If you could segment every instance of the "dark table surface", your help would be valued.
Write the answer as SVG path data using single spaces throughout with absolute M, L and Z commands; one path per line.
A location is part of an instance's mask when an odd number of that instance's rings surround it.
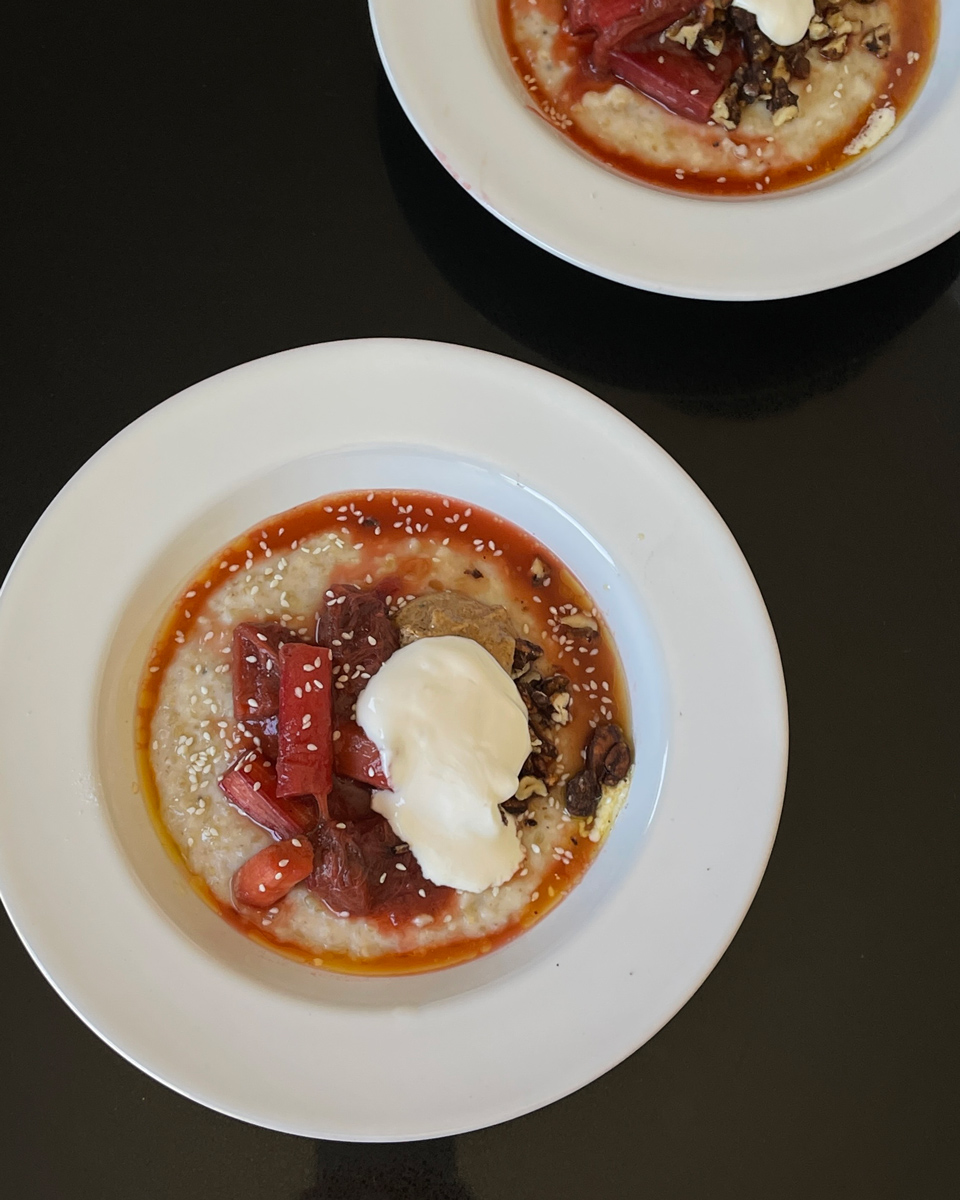
M 2 549 L 6 564 L 56 491 L 90 454 L 133 418 L 189 384 L 256 356 L 328 339 L 384 335 L 455 341 L 523 359 L 570 377 L 621 410 L 666 448 L 706 491 L 737 537 L 761 586 L 780 642 L 791 707 L 791 766 L 781 831 L 759 894 L 730 950 L 694 998 L 652 1041 L 604 1078 L 552 1107 L 506 1125 L 444 1141 L 370 1148 L 304 1140 L 257 1129 L 210 1112 L 156 1084 L 101 1043 L 47 986 L 4 918 L 0 933 L 0 1093 L 4 1101 L 0 1171 L 10 1197 L 79 1198 L 530 1200 L 735 1197 L 739 1200 L 923 1199 L 956 1194 L 957 792 L 960 488 L 960 238 L 891 273 L 820 297 L 747 307 L 688 302 L 628 291 L 550 259 L 484 213 L 436 164 L 403 118 L 379 67 L 363 3 L 129 4 L 25 5 L 9 43 L 17 62 L 5 109 L 6 291 L 13 310 L 3 338 Z

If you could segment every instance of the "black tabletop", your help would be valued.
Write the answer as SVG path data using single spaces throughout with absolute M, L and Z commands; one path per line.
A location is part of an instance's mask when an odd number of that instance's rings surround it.
M 960 238 L 877 279 L 811 298 L 752 306 L 695 303 L 629 291 L 555 261 L 506 229 L 458 188 L 419 142 L 384 81 L 362 4 L 105 3 L 94 6 L 22 5 L 4 119 L 8 320 L 2 432 L 3 558 L 7 564 L 48 502 L 87 457 L 134 417 L 196 380 L 263 354 L 330 339 L 386 335 L 455 341 L 526 360 L 574 379 L 622 411 L 660 443 L 699 483 L 731 527 L 757 576 L 779 638 L 790 700 L 792 755 L 782 826 L 761 890 L 730 950 L 693 999 L 653 1040 L 601 1080 L 549 1108 L 503 1126 L 448 1140 L 384 1147 L 315 1142 L 267 1132 L 212 1113 L 156 1084 L 101 1043 L 47 986 L 4 918 L 0 936 L 2 1176 L 11 1197 L 88 1198 L 516 1200 L 616 1199 L 877 1200 L 950 1196 L 956 1184 L 957 807 L 960 485 Z

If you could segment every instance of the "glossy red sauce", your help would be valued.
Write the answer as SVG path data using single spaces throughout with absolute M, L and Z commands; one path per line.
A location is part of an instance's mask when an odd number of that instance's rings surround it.
M 659 166 L 612 150 L 583 131 L 569 113 L 588 91 L 606 92 L 621 81 L 613 77 L 599 79 L 589 63 L 589 41 L 569 34 L 564 27 L 565 7 L 563 0 L 535 0 L 541 12 L 561 25 L 555 52 L 556 58 L 575 64 L 558 98 L 548 101 L 540 94 L 530 63 L 513 32 L 513 0 L 498 0 L 501 30 L 511 61 L 533 103 L 546 121 L 603 165 L 643 182 L 672 191 L 711 197 L 757 196 L 756 180 L 724 174 L 690 173 L 678 180 L 674 166 Z M 916 97 L 932 64 L 938 31 L 938 7 L 935 0 L 891 0 L 896 5 L 899 36 L 884 63 L 887 78 L 881 90 L 896 105 L 898 123 Z M 840 169 L 853 161 L 842 153 L 854 132 L 864 124 L 872 107 L 868 102 L 844 133 L 821 147 L 815 158 L 771 171 L 769 184 L 762 185 L 765 192 L 800 186 Z M 731 136 L 748 145 L 752 154 L 763 139 L 733 132 Z M 726 131 L 716 126 L 718 136 L 726 136 Z
M 570 722 L 557 737 L 567 766 L 579 770 L 579 753 L 597 722 L 613 720 L 629 734 L 629 712 L 619 661 L 601 615 L 578 581 L 549 550 L 512 523 L 468 503 L 432 494 L 401 491 L 364 491 L 325 497 L 268 519 L 219 550 L 188 584 L 168 614 L 151 651 L 141 687 L 136 722 L 136 744 L 142 786 L 153 821 L 169 853 L 187 870 L 182 853 L 162 821 L 159 796 L 150 756 L 151 728 L 164 672 L 205 609 L 206 599 L 230 576 L 264 560 L 296 554 L 302 540 L 331 532 L 362 551 L 358 563 L 335 571 L 328 583 L 373 587 L 380 578 L 398 577 L 408 597 L 449 586 L 437 578 L 431 556 L 443 542 L 472 560 L 456 590 L 482 599 L 485 574 L 497 571 L 528 618 L 519 633 L 542 646 L 551 667 L 569 677 L 573 699 Z M 543 917 L 576 883 L 598 850 L 578 820 L 564 827 L 565 860 L 552 857 L 537 896 L 512 924 L 489 937 L 461 940 L 420 951 L 363 959 L 301 947 L 272 936 L 255 911 L 240 912 L 220 902 L 201 878 L 188 872 L 193 887 L 226 921 L 256 941 L 303 962 L 345 972 L 399 974 L 438 969 L 482 955 L 507 942 Z M 364 919 L 401 927 L 419 913 L 440 917 L 454 904 L 451 890 L 426 884 L 413 860 L 407 887 L 394 888 L 389 905 Z M 587 651 L 559 640 L 564 634 L 555 617 L 564 604 L 595 615 L 602 635 Z M 538 556 L 550 571 L 538 585 L 530 569 Z M 378 560 L 392 552 L 397 561 L 387 571 Z M 410 537 L 420 540 L 420 551 L 410 553 Z M 282 611 L 264 619 L 286 619 Z

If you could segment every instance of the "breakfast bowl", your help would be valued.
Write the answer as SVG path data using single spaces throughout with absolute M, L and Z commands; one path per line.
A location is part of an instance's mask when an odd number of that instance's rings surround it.
M 15 927 L 48 980 L 91 1029 L 141 1069 L 202 1104 L 256 1124 L 305 1136 L 374 1141 L 433 1137 L 485 1126 L 532 1110 L 584 1085 L 643 1044 L 684 1004 L 722 955 L 752 899 L 773 844 L 785 782 L 787 734 L 784 688 L 776 642 L 756 585 L 733 538 L 704 496 L 668 456 L 624 418 L 576 386 L 534 368 L 481 352 L 427 343 L 382 340 L 335 343 L 275 355 L 214 377 L 161 404 L 114 438 L 63 489 L 26 540 L 0 595 L 0 652 L 9 694 L 0 759 L 0 891 Z M 294 952 L 223 917 L 158 825 L 144 788 L 141 701 L 165 621 L 214 554 L 269 518 L 328 496 L 427 493 L 482 509 L 526 532 L 567 568 L 594 600 L 595 622 L 616 644 L 622 671 L 624 735 L 633 748 L 627 795 L 580 881 L 537 920 L 486 952 L 431 971 L 368 973 Z
M 885 271 L 939 244 L 960 229 L 960 163 L 948 149 L 960 114 L 960 85 L 953 65 L 960 55 L 960 10 L 954 2 L 900 7 L 898 0 L 829 6 L 820 0 L 789 0 L 815 14 L 799 42 L 777 47 L 743 7 L 708 4 L 679 17 L 683 0 L 472 0 L 456 5 L 437 0 L 370 0 L 374 31 L 388 78 L 412 124 L 442 164 L 480 204 L 535 244 L 588 271 L 631 286 L 694 299 L 761 300 L 818 292 Z M 607 45 L 607 29 L 641 39 Z M 634 9 L 662 15 L 637 29 Z

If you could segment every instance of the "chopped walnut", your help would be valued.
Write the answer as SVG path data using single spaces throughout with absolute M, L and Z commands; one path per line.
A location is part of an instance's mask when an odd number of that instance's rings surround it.
M 734 130 L 739 124 L 742 110 L 738 95 L 738 86 L 734 83 L 729 86 L 715 103 L 712 110 L 711 117 L 714 122 L 728 130 Z
M 539 739 L 540 743 L 537 749 L 529 756 L 522 769 L 522 777 L 530 775 L 543 781 L 548 789 L 558 782 L 561 773 L 557 748 L 550 742 L 545 739 Z
M 826 18 L 826 22 L 834 33 L 838 35 L 859 31 L 861 24 L 859 20 L 848 16 L 842 10 L 831 14 Z
M 798 116 L 799 112 L 798 98 L 788 86 L 786 80 L 779 78 L 775 80 L 769 103 L 774 127 L 779 127 Z
M 758 29 L 754 28 L 746 31 L 744 35 L 745 48 L 752 63 L 764 63 L 770 58 L 772 51 L 772 44 L 766 36 Z
M 585 818 L 594 817 L 601 794 L 601 789 L 596 777 L 588 767 L 573 776 L 567 783 L 565 803 L 568 811 L 573 816 Z
M 515 680 L 526 673 L 529 667 L 539 659 L 542 654 L 542 647 L 524 638 L 517 638 L 515 648 L 511 674 Z
M 685 46 L 688 50 L 692 50 L 703 28 L 701 22 L 691 23 L 685 17 L 666 30 L 666 37 Z
M 799 115 L 799 108 L 797 104 L 793 104 L 773 111 L 772 120 L 773 126 L 777 128 L 794 119 Z
M 754 102 L 761 96 L 771 95 L 772 89 L 772 80 L 768 71 L 763 63 L 755 62 L 745 69 L 740 86 L 741 96 L 748 102 Z
M 828 61 L 838 61 L 843 58 L 847 51 L 849 39 L 847 34 L 832 38 L 828 43 L 818 46 L 818 50 L 821 57 Z
M 812 41 L 819 41 L 824 40 L 830 37 L 832 32 L 828 24 L 816 16 L 811 21 L 808 30 L 808 35 Z
M 785 49 L 784 54 L 788 68 L 792 77 L 805 81 L 810 75 L 811 66 L 806 47 L 802 42 L 794 46 Z
M 569 692 L 564 691 L 556 694 L 551 697 L 552 711 L 552 721 L 556 724 L 562 726 L 568 724 L 571 719 L 571 713 L 570 713 L 572 698 Z
M 775 81 L 781 80 L 787 83 L 791 77 L 791 73 L 787 64 L 784 55 L 779 55 L 771 73 L 772 79 Z
M 880 58 L 885 58 L 890 54 L 892 33 L 890 24 L 884 23 L 869 30 L 863 35 L 862 44 L 869 52 Z
M 757 28 L 757 23 L 755 15 L 737 6 L 732 6 L 729 10 L 729 18 L 732 22 L 735 28 L 742 32 Z
M 525 775 L 520 779 L 514 800 L 525 802 L 533 796 L 546 797 L 549 792 L 543 780 L 531 775 Z M 509 805 L 512 801 L 506 801 L 504 805 Z
M 722 53 L 726 40 L 726 32 L 723 26 L 718 24 L 703 30 L 700 39 L 700 45 L 711 55 L 715 57 Z
M 579 612 L 560 617 L 559 622 L 565 629 L 570 631 L 583 641 L 595 641 L 599 636 L 599 627 L 597 621 L 587 614 Z
M 586 759 L 588 768 L 602 785 L 619 783 L 626 775 L 631 763 L 631 756 L 629 748 L 619 727 L 614 724 L 600 726 L 594 731 L 587 749 Z
M 530 569 L 531 581 L 535 587 L 541 587 L 550 575 L 550 568 L 539 556 L 534 559 Z

